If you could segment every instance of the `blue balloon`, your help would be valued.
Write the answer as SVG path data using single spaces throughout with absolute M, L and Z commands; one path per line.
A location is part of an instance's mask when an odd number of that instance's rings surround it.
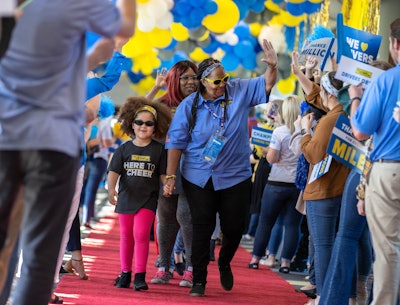
M 205 53 L 211 54 L 215 52 L 218 48 L 220 45 L 220 43 L 216 40 L 214 36 L 210 34 L 210 36 L 209 36 L 211 41 L 210 42 L 208 45 L 202 48 Z
M 250 7 L 251 10 L 257 13 L 261 13 L 266 9 L 264 1 L 258 1 L 256 2 L 252 5 Z
M 241 20 L 247 17 L 249 10 L 249 6 L 245 4 L 240 2 L 237 2 L 235 3 L 239 10 L 239 20 Z
M 244 39 L 246 39 L 251 36 L 250 33 L 250 29 L 248 24 L 243 21 L 240 21 L 234 29 L 234 33 L 238 36 L 239 40 Z
M 188 2 L 185 0 L 178 0 L 180 1 L 175 1 L 174 6 L 171 11 L 173 14 L 176 13 L 179 15 L 183 16 L 189 13 L 192 8 L 192 7 L 189 2 Z
M 320 10 L 322 3 L 312 3 L 307 1 L 303 3 L 303 9 L 306 14 L 312 14 L 318 12 Z
M 234 47 L 234 53 L 237 57 L 242 58 L 248 57 L 249 56 L 253 53 L 254 53 L 252 44 L 248 41 L 246 40 L 242 40 L 244 41 L 239 41 Z
M 289 13 L 293 16 L 300 16 L 305 13 L 304 12 L 303 5 L 298 3 L 292 3 L 288 2 L 287 4 L 286 2 L 286 8 Z
M 235 55 L 230 53 L 226 53 L 222 59 L 221 62 L 223 66 L 226 71 L 232 71 L 236 70 L 236 69 L 240 63 L 240 60 Z
M 256 54 L 254 52 L 252 55 L 245 57 L 241 59 L 241 63 L 244 68 L 248 70 L 252 70 L 256 68 L 257 66 L 256 58 Z
M 216 13 L 218 9 L 218 5 L 214 1 L 210 0 L 205 4 L 204 9 L 205 10 L 207 14 L 211 15 Z
M 145 76 L 143 74 L 139 73 L 135 73 L 131 71 L 127 71 L 127 75 L 131 82 L 135 84 L 139 83 L 141 79 L 143 79 Z M 164 68 L 164 65 L 163 66 Z

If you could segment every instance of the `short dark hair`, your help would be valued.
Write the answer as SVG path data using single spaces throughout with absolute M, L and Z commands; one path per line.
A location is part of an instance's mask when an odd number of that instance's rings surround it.
M 396 18 L 390 25 L 390 29 L 391 31 L 390 35 L 391 37 L 400 41 L 400 18 Z

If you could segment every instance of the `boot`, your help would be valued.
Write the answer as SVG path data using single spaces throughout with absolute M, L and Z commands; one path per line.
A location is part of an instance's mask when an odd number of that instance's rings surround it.
M 115 286 L 118 288 L 129 288 L 131 280 L 131 271 L 127 272 L 121 272 L 121 274 L 116 278 L 115 282 Z
M 215 239 L 211 239 L 210 242 L 210 261 L 215 261 L 215 249 L 216 241 Z
M 148 290 L 148 286 L 146 282 L 145 281 L 146 272 L 141 272 L 143 273 L 136 273 L 134 279 L 133 285 L 135 290 L 137 291 L 144 290 Z

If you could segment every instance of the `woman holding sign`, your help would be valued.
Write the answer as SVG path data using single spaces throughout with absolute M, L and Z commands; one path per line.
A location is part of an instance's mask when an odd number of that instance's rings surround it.
M 337 222 L 339 217 L 340 205 L 345 182 L 349 172 L 349 168 L 330 157 L 326 153 L 331 133 L 340 114 L 344 114 L 343 108 L 338 99 L 338 90 L 343 87 L 343 82 L 334 78 L 335 71 L 329 72 L 322 77 L 320 86 L 308 80 L 298 67 L 298 54 L 293 52 L 292 61 L 292 69 L 304 91 L 307 102 L 328 113 L 315 124 L 313 136 L 309 133 L 314 120 L 313 113 L 303 117 L 301 122 L 303 137 L 301 141 L 301 150 L 310 165 L 308 181 L 303 196 L 306 203 L 306 211 L 310 234 L 313 240 L 315 252 L 314 256 L 317 296 L 317 303 L 322 290 L 331 255 L 336 233 Z M 325 170 L 315 170 L 321 168 Z
M 180 160 L 183 187 L 188 200 L 191 212 L 193 227 L 192 253 L 193 273 L 193 285 L 190 295 L 195 297 L 204 296 L 207 279 L 207 265 L 209 264 L 210 240 L 215 227 L 217 211 L 219 213 L 223 239 L 218 261 L 221 287 L 225 290 L 231 290 L 234 283 L 230 263 L 239 245 L 244 229 L 245 219 L 248 213 L 248 203 L 250 198 L 251 182 L 250 149 L 248 139 L 247 119 L 250 108 L 258 104 L 268 102 L 270 92 L 276 81 L 277 69 L 277 55 L 271 43 L 265 39 L 262 45 L 265 57 L 261 60 L 267 64 L 264 75 L 250 79 L 231 79 L 220 62 L 212 58 L 205 59 L 198 66 L 197 78 L 199 82 L 198 91 L 190 95 L 181 102 L 176 111 L 169 130 L 165 146 L 168 150 L 167 183 L 164 187 L 165 196 L 172 194 L 175 184 L 176 171 Z
M 274 129 L 266 158 L 268 162 L 272 165 L 271 171 L 261 199 L 261 212 L 258 226 L 256 232 L 252 258 L 248 267 L 252 269 L 258 269 L 258 265 L 261 258 L 265 253 L 265 249 L 270 239 L 272 229 L 281 212 L 283 212 L 284 240 L 282 252 L 282 261 L 278 272 L 289 273 L 290 267 L 290 263 L 295 254 L 299 238 L 302 216 L 295 208 L 298 197 L 300 192 L 295 185 L 295 181 L 298 158 L 289 147 L 289 141 L 295 130 L 294 123 L 300 113 L 300 99 L 296 96 L 290 96 L 284 99 L 282 107 L 282 120 L 284 124 Z

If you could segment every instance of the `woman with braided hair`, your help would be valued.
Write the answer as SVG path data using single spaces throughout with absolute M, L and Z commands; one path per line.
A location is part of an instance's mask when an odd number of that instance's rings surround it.
M 277 69 L 277 55 L 271 43 L 264 39 L 262 48 L 266 57 L 261 60 L 266 63 L 266 72 L 261 76 L 250 79 L 231 79 L 220 62 L 212 58 L 208 58 L 199 64 L 197 75 L 199 82 L 198 90 L 183 100 L 177 108 L 167 136 L 166 145 L 168 151 L 167 180 L 164 190 L 165 197 L 171 195 L 175 187 L 175 177 L 179 162 L 183 187 L 188 200 L 192 218 L 193 228 L 192 251 L 193 277 L 193 286 L 190 292 L 191 296 L 204 296 L 207 279 L 207 267 L 210 257 L 210 241 L 216 222 L 216 213 L 219 213 L 223 239 L 218 261 L 221 286 L 226 290 L 233 289 L 233 278 L 230 263 L 239 245 L 248 213 L 252 175 L 249 157 L 251 151 L 248 140 L 247 119 L 251 107 L 268 101 L 271 90 L 276 81 Z

